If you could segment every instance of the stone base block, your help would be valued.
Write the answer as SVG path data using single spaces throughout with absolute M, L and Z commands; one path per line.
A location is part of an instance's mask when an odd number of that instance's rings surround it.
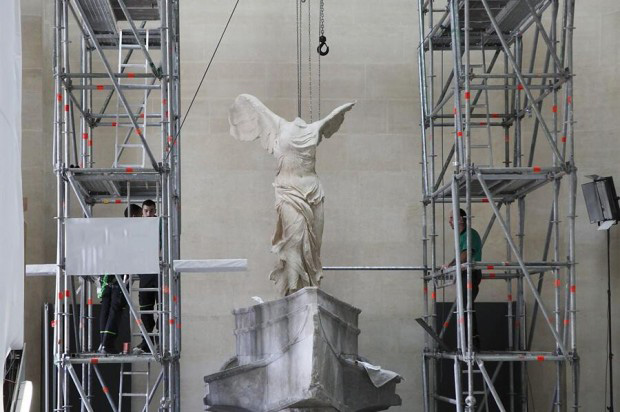
M 396 375 L 380 387 L 373 385 L 364 366 L 357 362 L 358 317 L 361 310 L 336 299 L 316 288 L 306 288 L 284 298 L 234 311 L 236 326 L 236 360 L 227 363 L 223 370 L 205 377 L 207 388 L 205 403 L 208 411 L 261 412 L 283 411 L 298 412 L 329 412 L 380 411 L 401 404 L 400 397 L 395 394 L 395 388 L 401 377 Z

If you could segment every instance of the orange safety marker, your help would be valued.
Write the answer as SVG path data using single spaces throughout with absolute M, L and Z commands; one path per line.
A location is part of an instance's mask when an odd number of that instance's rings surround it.
M 112 122 L 112 126 L 115 127 L 118 125 L 117 122 Z
M 498 113 L 492 113 L 491 116 L 493 118 L 498 118 L 500 117 Z
M 167 111 L 164 112 L 164 117 L 167 118 L 168 118 L 169 114 L 169 112 Z
M 534 171 L 532 172 L 539 173 L 541 172 L 541 167 L 539 166 L 533 166 L 532 170 Z
M 453 114 L 456 115 L 457 114 L 457 110 L 455 106 L 453 109 Z
M 60 94 L 57 94 L 57 101 L 60 101 L 58 102 L 62 101 L 62 94 L 58 93 Z
M 489 270 L 493 270 L 494 268 L 494 266 L 492 265 L 487 265 L 486 269 L 487 268 Z
M 145 115 L 144 113 L 140 113 L 139 118 L 143 118 L 142 119 L 146 116 Z
M 555 287 L 560 287 L 561 285 L 561 281 L 560 279 L 556 279 L 555 282 Z
M 162 100 L 162 104 L 165 105 L 167 104 L 167 99 L 165 98 L 163 99 Z
M 494 279 L 496 278 L 496 274 L 494 273 L 490 273 L 489 276 L 489 278 Z
M 69 104 L 65 104 L 65 111 L 68 112 L 70 107 Z
M 59 292 L 58 295 L 59 300 L 63 300 L 64 296 L 64 293 L 63 292 Z
M 485 126 L 488 124 L 485 122 L 480 122 L 479 125 L 481 126 Z
M 70 292 L 69 290 L 65 290 L 65 297 L 68 297 L 66 298 L 70 297 Z
M 137 134 L 140 135 L 142 134 L 142 132 L 140 128 L 137 128 L 136 131 Z
M 566 136 L 562 136 L 561 138 L 561 142 L 564 143 L 568 142 L 567 141 L 567 137 Z
M 576 285 L 571 285 L 570 288 L 570 292 L 572 293 L 576 293 Z
M 429 288 L 425 287 L 424 286 L 423 291 L 425 294 L 428 293 L 428 289 Z
M 447 322 L 444 322 L 443 326 L 444 328 L 448 328 L 449 326 L 449 321 L 445 321 Z
M 512 294 L 508 294 L 507 297 L 507 301 L 512 302 Z
M 466 91 L 464 94 L 465 99 L 468 100 L 470 99 L 470 95 L 471 96 L 469 91 Z
M 165 294 L 168 294 L 169 292 L 169 287 L 164 285 L 162 288 L 162 292 Z
M 115 204 L 121 204 L 121 199 L 115 199 Z
M 572 96 L 567 96 L 567 102 L 568 104 L 572 104 Z
M 53 320 L 50 322 L 50 325 L 53 329 L 56 325 L 56 322 L 57 321 Z
M 520 82 L 517 86 L 517 90 L 524 90 L 524 87 Z
M 108 394 L 110 391 L 108 387 L 107 386 L 103 386 L 102 389 L 104 393 L 104 394 Z
M 91 298 L 90 297 L 87 301 L 87 305 L 93 305 L 93 299 Z
M 552 111 L 553 113 L 557 113 L 558 111 L 558 107 L 557 105 L 553 105 L 552 107 Z
M 86 140 L 88 139 L 88 133 L 83 133 L 82 136 L 83 139 Z
M 125 170 L 126 173 L 133 173 L 134 169 L 131 167 L 126 167 Z
M 462 131 L 458 131 L 457 134 L 458 137 L 462 137 L 463 136 L 463 132 Z
M 173 302 L 176 303 L 177 303 L 178 299 L 176 295 L 174 295 L 173 298 Z
M 472 282 L 467 282 L 467 289 L 473 289 L 473 285 Z
M 541 355 L 537 356 L 537 361 L 539 362 L 543 362 L 545 359 L 545 357 Z
M 93 143 L 92 139 L 89 139 L 87 142 L 87 146 L 92 147 Z
M 568 325 L 570 324 L 570 320 L 568 319 L 564 319 L 563 323 L 565 324 L 563 325 Z
M 104 89 L 104 85 L 99 85 L 101 84 L 97 85 L 96 84 L 96 89 L 100 91 L 103 91 Z
M 128 78 L 135 78 L 135 73 L 133 72 L 128 72 L 127 75 Z
M 431 298 L 434 300 L 436 300 L 436 293 L 434 292 L 431 293 Z
M 176 322 L 175 321 L 174 319 L 169 319 L 169 324 L 172 325 Z
M 99 359 L 97 358 L 90 358 L 90 363 L 93 364 L 97 364 L 99 363 Z
M 135 320 L 137 325 L 141 325 L 142 323 L 141 319 L 137 319 Z
M 482 201 L 482 203 L 489 203 L 489 199 L 487 198 L 483 198 Z

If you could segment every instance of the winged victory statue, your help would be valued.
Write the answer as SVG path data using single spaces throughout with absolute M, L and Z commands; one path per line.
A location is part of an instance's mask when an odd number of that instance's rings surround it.
M 235 100 L 229 111 L 230 134 L 237 140 L 246 141 L 260 140 L 263 147 L 278 160 L 277 169 L 274 184 L 277 221 L 272 241 L 272 252 L 278 256 L 278 261 L 270 276 L 281 295 L 286 296 L 308 286 L 319 286 L 323 275 L 320 254 L 324 220 L 323 210 L 324 194 L 322 186 L 315 169 L 317 147 L 324 138 L 329 138 L 337 132 L 344 120 L 345 113 L 353 107 L 355 103 L 347 103 L 335 109 L 325 118 L 309 124 L 299 117 L 290 122 L 273 113 L 256 97 L 246 94 L 241 94 Z

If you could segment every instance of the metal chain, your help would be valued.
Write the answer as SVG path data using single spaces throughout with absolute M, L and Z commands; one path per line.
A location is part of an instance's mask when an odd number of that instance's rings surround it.
M 324 0 L 320 0 L 320 8 L 319 27 L 319 34 L 320 36 L 324 36 L 325 29 L 324 6 Z
M 309 90 L 309 106 L 310 122 L 313 122 L 313 112 L 312 89 L 312 51 L 311 28 L 311 0 L 306 0 L 308 4 L 308 68 Z

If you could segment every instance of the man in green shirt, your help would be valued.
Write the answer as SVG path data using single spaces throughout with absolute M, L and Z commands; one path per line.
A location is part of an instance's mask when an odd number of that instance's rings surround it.
M 459 236 L 460 264 L 467 263 L 467 214 L 464 209 L 459 209 L 459 215 L 456 222 L 451 214 L 449 223 L 453 230 L 455 226 L 455 222 L 458 226 Z M 471 262 L 478 262 L 482 260 L 482 242 L 479 233 L 474 229 L 470 228 L 471 240 Z M 472 308 L 479 291 L 479 285 L 482 279 L 482 273 L 480 269 L 472 269 Z M 465 310 L 467 303 L 467 270 L 462 270 L 462 291 Z M 477 322 L 475 310 L 473 311 L 473 330 L 474 346 L 479 350 L 479 338 L 477 328 Z M 441 266 L 443 270 L 456 265 L 456 257 L 449 264 Z

